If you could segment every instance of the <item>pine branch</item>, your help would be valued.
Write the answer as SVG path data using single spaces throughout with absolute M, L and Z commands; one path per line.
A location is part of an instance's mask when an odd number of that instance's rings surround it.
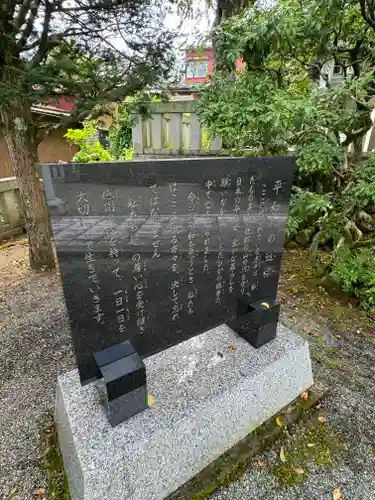
M 29 11 L 31 0 L 23 0 L 22 4 L 20 7 L 18 14 L 15 19 L 15 23 L 14 23 L 17 30 L 18 30 L 22 27 L 25 22 L 27 15 Z
M 33 63 L 36 64 L 43 60 L 45 57 L 51 44 L 51 37 L 49 40 L 48 34 L 49 32 L 51 19 L 53 11 L 53 4 L 48 1 L 50 0 L 45 0 L 45 11 L 42 34 L 40 38 L 39 47 L 37 53 L 33 59 Z
M 67 13 L 74 13 L 78 14 L 79 12 L 90 11 L 106 11 L 114 9 L 123 5 L 126 5 L 127 1 L 125 0 L 98 0 L 95 2 L 91 2 L 88 4 L 81 3 L 75 7 L 71 7 L 61 8 L 59 7 L 55 9 L 56 12 Z
M 18 44 L 19 48 L 21 48 L 25 46 L 34 28 L 34 25 L 41 2 L 41 0 L 33 0 L 33 2 L 30 7 L 29 15 L 26 22 L 26 25 L 21 34 L 20 40 L 19 40 Z
M 359 0 L 360 7 L 361 9 L 361 13 L 363 18 L 370 27 L 375 31 L 375 4 L 373 0 Z

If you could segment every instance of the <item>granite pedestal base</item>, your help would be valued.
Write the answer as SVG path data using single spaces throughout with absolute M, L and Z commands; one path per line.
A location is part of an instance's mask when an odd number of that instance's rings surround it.
M 77 369 L 58 377 L 56 409 L 57 428 L 72 500 L 157 500 L 165 498 L 298 396 L 313 384 L 308 344 L 294 333 L 280 325 L 275 339 L 257 350 L 226 326 L 222 325 L 146 359 L 149 392 L 153 398 L 153 406 L 114 428 L 109 424 L 102 395 L 103 389 L 101 380 L 81 387 Z

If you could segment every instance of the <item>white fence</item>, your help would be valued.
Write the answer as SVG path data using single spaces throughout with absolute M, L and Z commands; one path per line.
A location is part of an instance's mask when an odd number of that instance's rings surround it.
M 24 218 L 22 210 L 20 197 L 19 193 L 18 184 L 16 177 L 10 177 L 8 178 L 0 179 L 0 241 L 7 239 L 20 233 L 23 231 L 24 223 Z
M 151 156 L 190 156 L 208 154 L 215 155 L 220 153 L 222 147 L 220 138 L 216 138 L 210 141 L 202 129 L 197 115 L 195 111 L 196 107 L 196 101 L 188 101 L 156 102 L 150 104 L 149 108 L 150 116 L 146 118 L 139 115 L 134 115 L 135 123 L 132 130 L 134 157 L 146 155 Z

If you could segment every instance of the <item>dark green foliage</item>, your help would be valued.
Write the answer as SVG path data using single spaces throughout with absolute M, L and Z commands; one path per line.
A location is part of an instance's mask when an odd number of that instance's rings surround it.
M 325 214 L 331 211 L 332 205 L 329 195 L 322 195 L 310 192 L 306 190 L 298 190 L 298 193 L 292 194 L 289 211 L 289 215 L 286 232 L 288 238 L 294 237 L 302 227 L 308 227 L 317 221 Z
M 148 0 L 144 2 L 137 0 L 97 0 L 93 2 L 86 0 L 77 0 L 73 3 L 63 0 L 52 0 L 47 3 L 37 1 L 33 4 L 26 2 L 22 8 L 17 0 L 8 0 L 8 12 L 0 17 L 0 107 L 5 108 L 20 99 L 25 106 L 45 101 L 53 102 L 66 95 L 76 98 L 73 116 L 63 120 L 65 127 L 68 122 L 80 121 L 92 112 L 93 108 L 114 101 L 122 102 L 125 97 L 165 78 L 174 61 L 172 49 L 172 36 L 159 20 L 169 7 L 159 0 Z
M 357 247 L 375 245 L 374 237 L 367 238 L 375 229 L 375 156 L 361 162 L 362 139 L 372 125 L 370 114 L 373 108 L 371 100 L 375 92 L 375 38 L 375 25 L 370 2 L 353 0 L 310 0 L 304 3 L 297 0 L 280 0 L 272 6 L 250 8 L 223 23 L 216 32 L 218 66 L 225 70 L 213 75 L 209 85 L 201 90 L 202 97 L 198 109 L 202 121 L 210 135 L 221 135 L 225 146 L 236 154 L 281 155 L 294 150 L 297 158 L 296 184 L 291 201 L 287 232 L 288 239 L 296 237 L 305 242 L 311 237 L 310 256 L 320 273 L 330 274 L 336 259 L 344 267 L 336 250 L 346 247 L 360 267 L 363 279 L 351 287 L 345 286 L 342 277 L 337 281 L 348 292 L 360 295 L 359 289 L 370 290 L 373 285 L 371 276 L 363 270 L 362 254 Z M 322 66 L 328 61 L 341 68 L 341 77 L 328 80 Z M 246 62 L 245 70 L 238 75 L 232 71 L 239 56 Z M 361 303 L 370 304 L 369 291 Z M 304 228 L 309 228 L 309 234 L 302 234 Z M 323 254 L 331 256 L 321 260 Z M 373 255 L 368 248 L 367 255 Z
M 345 195 L 346 195 L 347 203 L 352 203 L 353 208 L 365 209 L 371 212 L 375 211 L 375 154 L 373 154 L 355 170 L 352 183 L 349 185 Z
M 129 110 L 129 103 L 126 102 L 120 105 L 115 117 L 113 125 L 111 128 L 109 137 L 110 141 L 110 147 L 112 155 L 116 158 L 120 158 L 124 154 L 124 150 L 126 150 L 132 147 L 132 121 L 131 116 Z
M 347 247 L 343 247 L 338 249 L 335 253 L 332 264 L 332 270 L 331 274 L 334 279 L 341 287 L 346 292 L 352 294 L 358 297 L 362 306 L 367 309 L 375 310 L 375 254 L 373 249 L 366 248 L 352 249 Z
M 311 186 L 312 179 L 319 179 L 320 181 L 329 180 L 333 177 L 334 169 L 338 167 L 343 163 L 344 157 L 344 148 L 337 144 L 321 137 L 317 137 L 310 142 L 298 146 L 296 151 L 297 159 L 297 172 L 301 181 L 307 181 Z
M 210 86 L 201 90 L 201 98 L 198 103 L 198 111 L 201 120 L 207 128 L 212 136 L 218 135 L 223 137 L 226 149 L 235 150 L 237 154 L 245 150 L 249 154 L 286 154 L 289 138 L 296 106 L 300 105 L 299 94 L 292 89 L 285 88 L 275 88 L 272 78 L 266 74 L 256 75 L 243 71 L 235 80 L 224 73 L 219 73 L 215 75 Z

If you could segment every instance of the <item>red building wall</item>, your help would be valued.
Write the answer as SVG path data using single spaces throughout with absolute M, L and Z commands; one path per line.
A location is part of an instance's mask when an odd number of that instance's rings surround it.
M 206 48 L 202 51 L 192 50 L 187 50 L 185 54 L 186 66 L 184 83 L 188 85 L 198 84 L 206 82 L 206 76 L 212 72 L 213 60 L 213 48 Z M 240 71 L 245 67 L 242 59 L 238 58 L 236 62 L 236 71 Z
M 185 83 L 189 85 L 190 84 L 196 84 L 203 83 L 207 80 L 205 75 L 202 76 L 202 70 L 206 67 L 207 69 L 206 74 L 212 73 L 212 65 L 213 61 L 212 52 L 212 48 L 207 48 L 202 51 L 190 50 L 186 52 L 185 56 L 186 62 Z M 196 71 L 194 76 L 194 68 Z

